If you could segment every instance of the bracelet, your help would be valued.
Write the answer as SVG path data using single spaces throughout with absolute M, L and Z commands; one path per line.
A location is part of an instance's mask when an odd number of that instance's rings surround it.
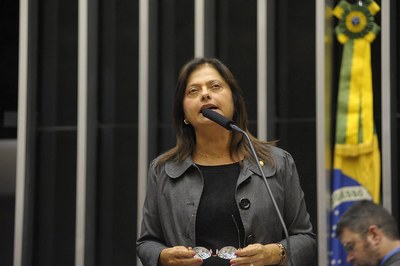
M 278 265 L 280 265 L 284 262 L 286 258 L 286 253 L 287 255 L 285 247 L 284 248 L 283 244 L 279 243 L 274 243 L 279 247 L 280 251 L 280 259 L 281 257 L 280 261 Z

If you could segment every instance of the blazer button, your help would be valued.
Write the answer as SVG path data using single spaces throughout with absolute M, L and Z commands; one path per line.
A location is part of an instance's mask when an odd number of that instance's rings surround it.
M 251 204 L 249 199 L 247 198 L 243 198 L 241 199 L 239 204 L 242 209 L 249 209 Z
M 250 234 L 247 238 L 247 244 L 253 244 L 254 242 L 254 235 Z

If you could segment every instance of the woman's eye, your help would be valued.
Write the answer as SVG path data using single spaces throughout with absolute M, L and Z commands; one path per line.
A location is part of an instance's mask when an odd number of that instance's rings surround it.
M 193 95 L 197 93 L 198 92 L 198 88 L 192 87 L 190 88 L 188 88 L 187 93 L 189 95 Z
M 219 83 L 215 83 L 211 85 L 211 88 L 214 89 L 218 89 L 222 87 Z

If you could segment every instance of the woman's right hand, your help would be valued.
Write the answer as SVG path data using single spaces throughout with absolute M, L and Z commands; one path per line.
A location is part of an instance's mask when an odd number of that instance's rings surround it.
M 189 248 L 182 246 L 174 246 L 176 247 L 167 248 L 161 251 L 159 259 L 159 266 L 197 266 L 201 265 L 203 261 L 202 260 L 201 258 L 195 258 L 196 253 L 190 248 Z

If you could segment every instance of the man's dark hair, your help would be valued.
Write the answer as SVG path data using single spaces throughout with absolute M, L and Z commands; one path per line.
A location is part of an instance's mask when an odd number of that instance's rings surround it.
M 344 229 L 346 228 L 356 233 L 362 234 L 368 231 L 368 229 L 371 225 L 375 225 L 382 230 L 385 236 L 392 240 L 396 240 L 399 239 L 399 234 L 397 224 L 395 220 L 391 214 L 387 210 L 381 206 L 371 201 L 367 200 L 363 200 L 353 204 L 350 208 L 348 208 L 342 216 L 337 224 L 336 233 L 337 236 L 340 237 Z

